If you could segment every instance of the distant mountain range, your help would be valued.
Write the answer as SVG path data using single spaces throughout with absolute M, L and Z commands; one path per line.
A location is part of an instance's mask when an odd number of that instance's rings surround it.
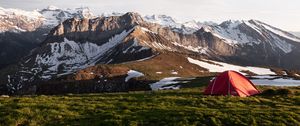
M 220 24 L 209 22 L 200 23 L 202 22 L 193 21 L 181 23 L 169 16 L 163 15 L 142 16 L 138 13 L 130 12 L 123 14 L 117 13 L 94 16 L 88 8 L 80 8 L 64 10 L 51 6 L 46 9 L 30 12 L 14 9 L 8 9 L 0 8 L 0 21 L 1 36 L 0 43 L 2 48 L 0 54 L 0 59 L 2 67 L 0 74 L 0 93 L 23 94 L 30 92 L 49 92 L 58 89 L 50 86 L 59 86 L 59 84 L 77 84 L 80 82 L 93 85 L 88 90 L 114 91 L 119 90 L 124 90 L 117 87 L 107 87 L 106 81 L 116 84 L 137 88 L 136 85 L 130 85 L 138 82 L 130 83 L 124 80 L 128 71 L 132 69 L 143 71 L 147 78 L 142 82 L 151 80 L 157 76 L 162 76 L 151 72 L 171 71 L 164 76 L 185 76 L 195 76 L 203 74 L 209 74 L 208 70 L 189 62 L 188 57 L 207 62 L 210 61 L 205 59 L 215 60 L 234 64 L 252 66 L 257 66 L 288 69 L 293 70 L 300 70 L 300 61 L 296 57 L 300 57 L 300 38 L 292 34 L 257 20 L 225 21 Z M 255 74 L 255 71 L 241 70 L 240 72 Z M 105 81 L 101 86 L 97 85 L 99 81 Z M 18 53 L 14 54 L 15 50 L 23 50 Z M 11 58 L 11 53 L 17 56 Z

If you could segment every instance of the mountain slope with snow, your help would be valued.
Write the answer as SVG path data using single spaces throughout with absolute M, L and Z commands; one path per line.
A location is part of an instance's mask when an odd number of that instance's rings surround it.
M 254 20 L 244 21 L 230 21 L 232 20 L 221 23 L 220 25 L 214 26 L 208 26 L 204 27 L 204 31 L 212 33 L 215 36 L 221 39 L 228 44 L 233 46 L 236 45 L 258 45 L 264 42 L 266 42 L 271 45 L 271 46 L 274 51 L 278 49 L 279 49 L 285 53 L 290 53 L 292 50 L 293 46 L 290 42 L 300 42 L 300 38 L 297 37 L 287 32 L 281 30 L 277 28 L 271 26 L 259 21 Z

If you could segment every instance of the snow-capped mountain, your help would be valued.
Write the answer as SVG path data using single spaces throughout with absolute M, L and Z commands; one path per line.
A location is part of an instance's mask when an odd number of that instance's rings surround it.
M 52 28 L 46 36 L 35 47 L 27 56 L 22 58 L 12 69 L 9 68 L 4 71 L 0 77 L 0 94 L 3 89 L 7 92 L 14 93 L 33 83 L 42 83 L 46 81 L 54 81 L 64 76 L 72 75 L 78 71 L 92 67 L 98 64 L 114 64 L 143 61 L 147 59 L 150 60 L 154 57 L 167 53 L 183 57 L 195 56 L 193 57 L 203 57 L 216 61 L 229 62 L 235 64 L 251 66 L 256 66 L 279 67 L 287 69 L 300 69 L 300 61 L 296 57 L 300 57 L 300 39 L 289 33 L 257 20 L 239 21 L 226 21 L 220 24 L 210 23 L 202 23 L 195 21 L 181 23 L 169 16 L 163 15 L 157 16 L 155 15 L 142 17 L 140 14 L 131 12 L 124 14 L 119 13 L 105 14 L 96 18 L 88 8 L 81 8 L 64 10 L 51 6 L 46 9 L 33 12 L 29 15 L 34 17 L 32 21 L 39 21 L 39 25 L 34 25 L 33 29 L 26 29 L 20 26 L 23 30 L 22 35 L 32 30 L 42 28 Z M 29 17 L 18 14 L 13 9 L 11 13 L 6 10 L 3 17 L 13 17 L 18 18 Z M 169 60 L 165 57 L 162 61 Z M 14 22 L 7 24 L 15 25 Z M 14 46 L 6 46 L 11 48 Z
M 170 16 L 162 15 L 152 15 L 150 16 L 145 16 L 144 19 L 149 22 L 159 24 L 163 26 L 168 27 L 177 32 L 186 34 L 190 34 L 202 28 L 207 32 L 210 32 L 221 39 L 228 44 L 233 45 L 249 45 L 258 44 L 262 41 L 256 38 L 258 37 L 245 32 L 247 32 L 247 28 L 249 29 L 255 30 L 255 32 L 261 34 L 259 35 L 264 35 L 263 32 L 268 35 L 263 37 L 268 37 L 270 43 L 274 49 L 279 49 L 286 53 L 291 52 L 292 48 L 291 44 L 287 43 L 284 39 L 288 39 L 288 40 L 296 42 L 300 42 L 300 38 L 294 35 L 287 32 L 271 26 L 267 24 L 260 21 L 254 20 L 240 20 L 242 21 L 237 20 L 235 21 L 231 20 L 223 22 L 219 25 L 215 23 L 211 22 L 205 22 L 203 23 L 192 20 L 192 21 L 182 23 L 177 21 Z
M 42 15 L 37 11 L 27 11 L 16 9 L 5 9 L 1 7 L 0 8 L 0 32 L 11 31 L 32 31 L 41 26 L 44 20 L 43 15 Z
M 176 20 L 169 16 L 165 15 L 146 15 L 144 18 L 145 20 L 149 22 L 154 23 L 160 24 L 160 25 L 169 27 L 180 28 L 182 24 L 177 22 Z
M 0 7 L 0 32 L 12 31 L 13 32 L 20 32 L 33 31 L 41 27 L 48 27 L 52 28 L 67 19 L 75 17 L 78 18 L 93 18 L 94 16 L 90 9 L 86 7 L 71 9 L 60 9 L 54 6 L 49 6 L 48 8 L 40 10 L 28 11 L 26 11 L 18 9 L 7 9 Z
M 297 37 L 289 33 L 276 28 L 262 22 L 256 20 L 240 21 L 233 21 L 229 20 L 231 21 L 226 21 L 220 24 L 221 25 L 211 26 L 206 26 L 204 27 L 204 31 L 212 33 L 215 36 L 221 39 L 228 44 L 233 46 L 236 45 L 258 45 L 264 42 L 265 42 L 271 45 L 272 49 L 275 51 L 278 49 L 284 52 L 285 53 L 289 53 L 293 50 L 293 46 L 290 42 L 300 42 L 300 38 Z
M 216 53 L 222 57 L 224 61 L 230 62 L 241 63 L 245 65 L 249 65 L 254 64 L 259 65 L 263 65 L 267 64 L 269 66 L 276 67 L 280 67 L 292 69 L 298 69 L 300 61 L 291 57 L 294 57 L 300 54 L 299 50 L 300 44 L 300 38 L 294 35 L 287 32 L 274 27 L 260 21 L 255 20 L 241 21 L 234 21 L 230 20 L 222 23 L 218 25 L 209 25 L 204 27 L 200 29 L 202 36 L 204 34 L 213 36 L 213 42 L 223 43 L 220 45 L 216 45 L 212 47 L 218 47 L 213 50 L 217 50 L 221 51 Z
M 72 9 L 61 9 L 54 6 L 49 6 L 48 8 L 40 10 L 39 12 L 45 19 L 43 24 L 44 26 L 48 26 L 53 27 L 61 23 L 67 19 L 75 17 L 80 19 L 81 18 L 92 18 L 96 17 L 94 15 L 88 7 L 84 7 Z
M 150 16 L 145 16 L 144 19 L 149 22 L 159 24 L 165 27 L 168 27 L 177 32 L 187 34 L 191 34 L 202 28 L 204 29 L 204 31 L 212 33 L 215 36 L 221 39 L 225 42 L 230 45 L 252 45 L 254 44 L 259 45 L 262 41 L 254 34 L 261 34 L 257 36 L 262 36 L 268 40 L 274 50 L 279 49 L 284 52 L 288 53 L 292 51 L 292 45 L 285 40 L 296 42 L 300 42 L 300 38 L 294 35 L 287 32 L 271 26 L 267 24 L 260 21 L 254 20 L 237 20 L 235 21 L 231 20 L 225 21 L 218 25 L 218 24 L 211 22 L 203 22 L 203 23 L 192 20 L 192 21 L 181 23 L 169 16 L 163 15 L 152 15 Z M 251 31 L 253 33 L 246 33 L 250 30 L 255 30 L 255 32 Z
M 145 21 L 153 23 L 156 23 L 162 25 L 162 26 L 171 28 L 174 31 L 180 32 L 186 34 L 190 34 L 198 30 L 204 25 L 207 23 L 204 23 L 198 22 L 194 20 L 186 22 L 181 22 L 175 19 L 170 16 L 164 15 L 147 15 L 143 17 Z

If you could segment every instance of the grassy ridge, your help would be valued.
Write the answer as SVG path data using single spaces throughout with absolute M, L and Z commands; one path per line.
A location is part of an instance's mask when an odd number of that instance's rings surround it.
M 204 124 L 209 125 L 232 125 L 236 124 L 241 125 L 300 125 L 300 99 L 299 88 L 291 88 L 293 95 L 281 96 L 283 95 L 271 96 L 257 96 L 245 98 L 217 96 L 205 96 L 201 94 L 199 88 L 192 88 L 190 89 L 183 89 L 175 91 L 143 92 L 118 93 L 108 94 L 93 94 L 77 95 L 55 96 L 29 96 L 5 98 L 0 98 L 0 125 L 89 125 L 176 125 L 200 125 Z

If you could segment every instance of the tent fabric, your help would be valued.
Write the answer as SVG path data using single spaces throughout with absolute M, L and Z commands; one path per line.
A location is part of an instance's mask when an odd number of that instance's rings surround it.
M 217 76 L 217 77 L 210 82 L 209 86 L 205 89 L 204 94 L 209 95 L 229 95 L 236 96 L 245 97 L 253 95 L 258 94 L 260 93 L 253 83 L 247 78 L 241 74 L 235 71 L 225 71 Z

